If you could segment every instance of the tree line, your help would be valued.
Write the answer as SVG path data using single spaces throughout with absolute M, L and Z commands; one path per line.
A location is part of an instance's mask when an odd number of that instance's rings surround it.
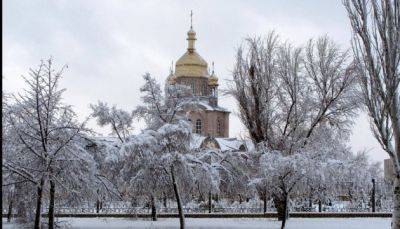
M 109 126 L 114 138 L 100 138 L 86 126 L 87 121 L 80 122 L 72 107 L 61 100 L 65 89 L 60 89 L 59 83 L 66 67 L 56 70 L 51 59 L 44 61 L 25 78 L 26 89 L 18 94 L 3 95 L 2 139 L 3 161 L 3 199 L 7 200 L 11 212 L 15 205 L 19 220 L 32 221 L 34 228 L 40 228 L 42 223 L 41 215 L 44 203 L 48 208 L 48 227 L 55 228 L 54 214 L 56 206 L 78 206 L 84 201 L 91 201 L 99 211 L 105 202 L 116 200 L 130 202 L 133 206 L 147 204 L 151 209 L 152 219 L 157 221 L 157 208 L 168 200 L 174 200 L 178 209 L 180 228 L 186 227 L 183 206 L 191 201 L 201 204 L 206 202 L 211 210 L 213 200 L 243 201 L 250 198 L 259 198 L 265 204 L 272 199 L 284 229 L 292 203 L 307 200 L 310 207 L 313 203 L 326 204 L 344 195 L 356 206 L 370 203 L 368 187 L 372 179 L 383 180 L 379 164 L 370 164 L 365 153 L 354 154 L 347 144 L 355 114 L 362 109 L 368 113 L 374 135 L 392 160 L 395 172 L 394 193 L 385 195 L 393 198 L 394 209 L 392 227 L 399 228 L 400 190 L 399 182 L 400 128 L 399 62 L 400 58 L 400 2 L 393 0 L 378 1 L 346 0 L 344 4 L 349 16 L 354 33 L 351 50 L 342 49 L 327 36 L 309 40 L 305 45 L 299 46 L 283 41 L 272 31 L 264 37 L 253 37 L 246 39 L 237 51 L 232 73 L 232 81 L 227 93 L 235 98 L 239 109 L 239 117 L 247 130 L 254 147 L 243 151 L 224 151 L 206 148 L 198 149 L 191 147 L 193 136 L 190 124 L 182 111 L 185 106 L 197 106 L 181 102 L 191 93 L 187 86 L 171 85 L 162 90 L 160 84 L 147 72 L 143 77 L 145 82 L 141 89 L 143 103 L 130 112 L 102 102 L 91 105 L 92 113 L 88 119 L 96 119 L 99 126 Z M 146 121 L 146 129 L 135 135 L 131 134 L 135 118 Z

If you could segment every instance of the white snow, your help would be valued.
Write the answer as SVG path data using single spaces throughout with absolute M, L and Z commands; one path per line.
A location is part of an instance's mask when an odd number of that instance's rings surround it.
M 109 218 L 60 218 L 59 220 L 64 222 L 67 228 L 80 229 L 105 229 L 112 228 L 119 229 L 142 228 L 175 228 L 179 227 L 179 218 L 174 218 L 160 219 L 155 222 L 149 220 L 137 219 Z M 390 228 L 391 218 L 291 218 L 287 224 L 287 229 L 296 229 L 300 228 L 315 229 L 367 229 Z M 226 228 L 246 228 L 253 229 L 257 228 L 270 229 L 275 229 L 280 228 L 280 222 L 275 219 L 267 219 L 257 218 L 253 219 L 245 218 L 206 218 L 202 219 L 192 218 L 186 218 L 186 227 L 200 229 L 217 228 L 221 229 Z M 3 228 L 7 229 L 20 228 L 12 224 L 6 223 L 3 218 Z
M 216 140 L 220 146 L 222 152 L 231 150 L 238 151 L 242 145 L 244 145 L 245 142 L 239 140 L 235 138 L 216 138 Z

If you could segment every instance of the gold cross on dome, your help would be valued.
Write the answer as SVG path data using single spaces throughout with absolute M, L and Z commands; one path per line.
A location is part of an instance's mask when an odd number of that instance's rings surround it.
M 191 9 L 190 13 L 191 25 L 190 29 L 191 28 L 192 30 L 192 23 L 193 19 L 192 21 L 193 17 L 193 13 Z

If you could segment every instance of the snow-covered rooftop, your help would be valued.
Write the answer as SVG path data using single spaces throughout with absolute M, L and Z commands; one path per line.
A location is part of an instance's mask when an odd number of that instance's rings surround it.
M 253 147 L 251 141 L 246 140 L 242 140 L 235 138 L 226 138 L 208 137 L 197 134 L 192 134 L 190 146 L 191 149 L 197 149 L 209 147 L 208 142 L 213 142 L 216 147 L 222 151 L 238 151 L 251 150 Z M 109 136 L 95 136 L 88 139 L 89 142 L 108 147 L 118 147 L 120 141 L 117 137 Z
M 212 106 L 209 104 L 208 97 L 189 97 L 182 100 L 181 105 L 181 107 L 185 107 L 189 106 L 198 107 L 202 109 L 204 109 L 208 111 L 218 111 L 231 113 L 228 110 L 220 106 Z
M 203 145 L 206 145 L 206 141 L 215 141 L 217 144 L 217 148 L 218 146 L 221 151 L 230 151 L 228 150 L 236 151 L 240 151 L 245 150 L 249 148 L 248 142 L 246 141 L 240 140 L 236 138 L 226 138 L 208 137 L 196 134 L 192 134 L 192 141 L 190 145 L 192 149 L 198 149 L 206 146 Z

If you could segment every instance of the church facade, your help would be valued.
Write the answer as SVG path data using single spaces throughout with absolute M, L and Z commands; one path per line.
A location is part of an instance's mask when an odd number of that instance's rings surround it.
M 185 108 L 184 113 L 192 124 L 193 132 L 202 136 L 218 138 L 229 138 L 229 116 L 230 112 L 224 108 L 219 106 L 218 101 L 218 78 L 214 72 L 214 64 L 212 64 L 212 70 L 210 74 L 208 64 L 198 53 L 195 48 L 196 33 L 191 26 L 187 34 L 188 45 L 187 50 L 176 62 L 175 69 L 172 69 L 166 83 L 171 85 L 178 84 L 190 87 L 192 94 L 189 99 L 197 105 L 196 109 L 190 108 Z

